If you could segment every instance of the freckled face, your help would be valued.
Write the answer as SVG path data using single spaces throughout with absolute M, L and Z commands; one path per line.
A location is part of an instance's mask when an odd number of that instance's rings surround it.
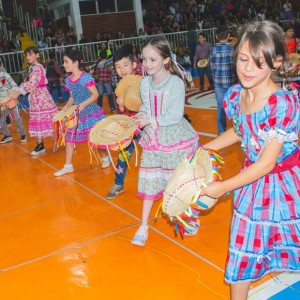
M 142 51 L 143 65 L 148 75 L 152 75 L 151 76 L 159 74 L 159 73 L 164 71 L 164 66 L 169 60 L 169 58 L 164 59 L 157 50 L 153 46 L 149 45 L 145 47 L 144 47 Z
M 267 83 L 270 79 L 272 71 L 267 64 L 264 57 L 262 52 L 260 56 L 261 68 L 258 67 L 253 59 L 249 50 L 247 41 L 241 48 L 238 55 L 237 60 L 237 74 L 243 87 L 246 88 L 252 88 L 257 86 L 263 83 Z

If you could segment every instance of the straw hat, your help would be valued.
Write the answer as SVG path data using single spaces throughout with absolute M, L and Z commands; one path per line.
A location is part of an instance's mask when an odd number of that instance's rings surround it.
M 12 109 L 16 107 L 17 105 L 17 99 L 12 98 L 8 100 L 5 104 L 8 109 Z
M 77 125 L 78 119 L 78 105 L 71 105 L 66 111 L 62 109 L 57 113 L 55 114 L 53 118 L 53 122 L 65 122 L 66 128 L 70 129 L 75 127 Z
M 296 65 L 300 64 L 300 54 L 296 53 L 293 53 L 289 55 L 289 58 L 290 62 Z
M 167 214 L 171 222 L 176 224 L 183 228 L 189 228 L 189 223 L 197 221 L 199 210 L 205 210 L 211 208 L 218 200 L 207 196 L 198 197 L 201 191 L 208 183 L 220 180 L 219 169 L 220 163 L 222 163 L 222 159 L 215 151 L 206 149 L 199 147 L 181 161 L 175 169 L 166 187 L 163 197 L 162 211 Z
M 116 96 L 124 99 L 124 106 L 129 110 L 138 112 L 141 105 L 142 104 L 140 92 L 140 82 L 142 78 L 141 76 L 137 75 L 127 75 L 119 82 L 115 90 Z
M 209 60 L 207 59 L 202 59 L 198 61 L 197 65 L 199 68 L 203 68 L 207 66 L 209 62 Z
M 139 86 L 135 87 L 131 87 L 131 86 L 126 89 L 124 97 L 124 105 L 127 109 L 131 111 L 138 112 L 140 107 L 142 104 Z
M 121 148 L 125 148 L 131 143 L 134 132 L 136 131 L 138 127 L 135 120 L 125 115 L 113 115 L 100 120 L 92 129 L 88 137 L 88 143 L 90 148 L 97 147 L 97 148 L 110 149 L 116 151 L 120 150 Z
M 1 111 L 5 110 L 7 108 L 11 109 L 15 107 L 17 103 L 18 102 L 14 99 L 12 99 L 8 97 L 0 97 L 0 103 Z M 8 104 L 12 101 L 15 100 L 14 103 L 15 105 L 10 108 L 8 105 Z

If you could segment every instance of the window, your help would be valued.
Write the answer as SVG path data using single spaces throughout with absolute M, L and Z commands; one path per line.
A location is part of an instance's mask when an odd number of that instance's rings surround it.
M 80 14 L 83 15 L 91 14 L 95 14 L 96 12 L 96 6 L 95 1 L 79 1 Z
M 115 0 L 98 0 L 99 12 L 100 13 L 108 13 L 117 11 L 115 9 Z
M 117 0 L 117 4 L 118 10 L 119 12 L 124 11 L 132 11 L 133 9 L 133 0 Z

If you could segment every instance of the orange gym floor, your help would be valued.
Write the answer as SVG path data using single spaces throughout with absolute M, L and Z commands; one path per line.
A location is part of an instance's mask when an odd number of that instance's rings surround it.
M 134 158 L 125 181 L 125 192 L 111 201 L 106 200 L 105 196 L 113 184 L 114 174 L 113 168 L 102 169 L 94 164 L 91 169 L 89 162 L 89 154 L 87 144 L 77 146 L 74 158 L 74 173 L 60 177 L 54 177 L 53 173 L 64 165 L 65 154 L 62 146 L 56 153 L 51 152 L 52 142 L 50 138 L 45 140 L 46 153 L 33 158 L 29 153 L 34 149 L 36 141 L 30 137 L 26 143 L 20 144 L 20 138 L 14 123 L 11 128 L 14 140 L 0 146 L 1 197 L 0 204 L 0 300 L 44 300 L 53 299 L 60 300 L 129 299 L 174 300 L 195 298 L 212 300 L 229 299 L 229 287 L 224 281 L 224 272 L 232 210 L 231 195 L 222 197 L 214 208 L 200 215 L 201 226 L 197 235 L 192 237 L 175 237 L 172 229 L 162 217 L 150 222 L 149 237 L 145 247 L 134 246 L 129 242 L 140 224 L 142 201 L 136 197 L 138 168 L 134 168 Z M 188 113 L 196 130 L 203 133 L 216 134 L 216 110 L 187 108 Z M 226 162 L 222 170 L 223 178 L 233 175 L 239 171 L 243 158 L 239 145 L 235 145 L 221 152 Z M 28 114 L 23 111 L 21 113 L 26 128 L 28 123 Z M 200 142 L 204 143 L 212 138 L 201 135 Z M 151 217 L 155 215 L 159 202 L 156 202 Z

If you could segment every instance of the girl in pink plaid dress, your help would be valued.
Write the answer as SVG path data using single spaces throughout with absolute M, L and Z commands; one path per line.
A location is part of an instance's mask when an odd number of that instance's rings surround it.
M 35 156 L 45 152 L 43 140 L 45 138 L 53 135 L 53 128 L 52 121 L 54 114 L 58 111 L 54 101 L 48 90 L 47 85 L 48 82 L 46 76 L 44 67 L 38 63 L 39 55 L 39 51 L 35 46 L 31 46 L 24 50 L 28 64 L 30 65 L 28 73 L 28 80 L 19 86 L 16 91 L 11 92 L 9 96 L 16 99 L 21 94 L 25 95 L 25 94 L 29 93 L 29 105 L 30 103 L 29 114 L 30 118 L 29 125 L 29 132 L 31 136 L 37 138 L 37 144 L 35 148 L 31 153 L 31 155 Z
M 237 142 L 241 142 L 241 147 L 247 157 L 241 172 L 230 179 L 220 182 L 212 183 L 201 193 L 217 198 L 226 192 L 234 190 L 234 207 L 225 280 L 231 284 L 231 300 L 238 300 L 247 299 L 250 283 L 273 271 L 300 271 L 300 154 L 298 142 L 299 126 L 299 100 L 293 92 L 281 89 L 272 81 L 271 76 L 272 72 L 280 68 L 286 56 L 283 31 L 277 24 L 267 21 L 249 23 L 241 29 L 236 48 L 235 56 L 237 71 L 240 83 L 230 88 L 225 96 L 224 103 L 224 108 L 229 119 L 233 120 L 233 127 L 216 139 L 206 144 L 205 147 L 218 150 Z

